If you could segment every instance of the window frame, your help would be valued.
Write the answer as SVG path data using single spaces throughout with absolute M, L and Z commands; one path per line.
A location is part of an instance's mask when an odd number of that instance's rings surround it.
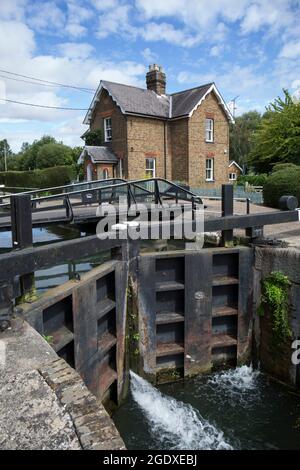
M 149 179 L 156 178 L 156 159 L 153 157 L 147 157 L 146 160 L 146 170 L 145 168 L 146 178 Z M 149 162 L 150 160 L 153 164 L 153 168 L 147 168 L 147 162 Z M 152 176 L 148 176 L 147 172 L 152 172 Z
M 206 118 L 205 121 L 205 141 L 209 143 L 213 143 L 214 141 L 214 119 L 212 118 Z M 210 125 L 208 128 L 208 123 L 210 123 Z
M 231 172 L 230 174 L 229 172 L 229 180 L 232 181 L 236 181 L 237 179 L 237 174 L 235 172 Z M 231 178 L 232 175 L 234 175 L 234 178 Z
M 105 142 L 111 142 L 112 140 L 112 121 L 111 117 L 108 117 L 104 118 L 104 132 Z M 110 125 L 108 125 L 107 121 L 110 121 Z
M 211 182 L 214 181 L 214 158 L 210 157 L 208 157 L 206 158 L 205 175 L 205 179 L 207 182 Z M 208 161 L 212 162 L 210 167 L 208 167 Z M 209 178 L 207 175 L 208 170 L 209 171 L 211 175 Z

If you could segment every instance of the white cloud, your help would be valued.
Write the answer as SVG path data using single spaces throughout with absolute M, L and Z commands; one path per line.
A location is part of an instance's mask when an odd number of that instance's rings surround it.
M 145 48 L 141 53 L 142 56 L 145 60 L 149 64 L 153 62 L 157 61 L 158 57 L 159 56 L 155 53 L 149 48 Z
M 164 40 L 170 43 L 184 47 L 190 47 L 198 43 L 201 37 L 197 35 L 190 35 L 184 31 L 179 29 L 174 28 L 173 24 L 165 23 L 156 23 L 152 22 L 147 24 L 139 30 L 139 34 L 147 41 L 159 41 Z
M 280 52 L 279 57 L 287 58 L 292 59 L 296 58 L 300 56 L 300 39 L 299 41 L 295 41 L 287 43 L 284 45 Z
M 69 0 L 67 3 L 67 22 L 64 31 L 67 34 L 75 38 L 84 36 L 88 32 L 88 27 L 81 23 L 84 23 L 91 19 L 93 15 L 93 11 L 90 9 L 83 6 L 76 0 Z
M 99 39 L 105 38 L 111 34 L 125 34 L 134 35 L 136 29 L 130 25 L 129 18 L 129 14 L 132 6 L 126 5 L 122 5 L 112 9 L 102 14 L 99 19 L 99 25 L 96 34 Z
M 221 54 L 224 50 L 224 46 L 222 45 L 216 45 L 212 47 L 211 46 L 210 53 L 209 51 L 210 56 L 215 57 L 217 57 L 221 55 Z
M 7 20 L 21 20 L 23 17 L 25 12 L 25 8 L 27 1 L 28 0 L 1 0 L 0 5 L 0 19 Z
M 57 47 L 59 51 L 62 55 L 67 57 L 71 59 L 85 59 L 91 56 L 91 55 L 95 49 L 93 46 L 88 43 L 87 43 L 66 42 L 68 43 L 63 43 L 58 45 Z
M 103 11 L 115 8 L 118 4 L 118 0 L 91 0 L 92 5 L 99 11 Z
M 144 85 L 145 65 L 132 61 L 97 60 L 92 54 L 94 48 L 88 43 L 65 42 L 58 45 L 61 55 L 37 54 L 37 48 L 33 31 L 23 23 L 15 21 L 0 22 L 1 34 L 8 40 L 0 42 L 0 63 L 2 69 L 55 82 L 63 83 L 95 89 L 101 79 L 105 79 L 135 85 Z M 9 103 L 0 106 L 1 134 L 13 142 L 14 148 L 21 145 L 22 141 L 31 141 L 47 132 L 59 137 L 64 141 L 64 132 L 68 142 L 74 141 L 76 145 L 80 143 L 79 137 L 83 127 L 79 124 L 83 119 L 86 111 L 70 111 L 38 108 Z M 7 99 L 49 106 L 57 106 L 81 108 L 88 108 L 93 94 L 86 93 L 47 86 L 41 86 L 8 79 L 5 82 Z M 22 78 L 8 75 L 8 77 L 22 80 Z
M 41 32 L 54 31 L 62 31 L 64 27 L 66 18 L 64 12 L 58 7 L 54 1 L 45 1 L 47 2 L 37 3 L 30 5 L 27 9 L 27 21 L 28 25 L 37 31 Z

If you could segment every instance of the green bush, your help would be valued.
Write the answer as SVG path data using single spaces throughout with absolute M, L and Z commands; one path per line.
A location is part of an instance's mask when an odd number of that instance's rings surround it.
M 288 168 L 298 168 L 297 165 L 296 165 L 292 163 L 276 163 L 272 168 L 272 173 L 276 172 L 280 170 L 284 170 Z
M 240 185 L 245 185 L 246 182 L 253 186 L 263 186 L 267 180 L 268 176 L 265 174 L 259 174 L 255 175 L 240 175 L 237 180 L 237 184 Z
M 76 174 L 75 168 L 72 166 L 58 166 L 41 170 L 27 171 L 14 171 L 0 172 L 0 184 L 3 184 L 8 187 L 35 188 L 44 188 L 65 185 L 75 178 Z
M 294 167 L 289 167 L 279 170 L 275 172 L 270 176 L 268 178 L 263 188 L 263 196 L 265 205 L 276 208 L 278 207 L 278 202 L 280 197 L 284 195 L 292 195 L 296 197 L 300 203 L 300 166 L 296 166 Z

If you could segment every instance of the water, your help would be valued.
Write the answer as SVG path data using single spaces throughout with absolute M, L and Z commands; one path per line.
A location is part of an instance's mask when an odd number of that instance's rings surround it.
M 204 450 L 257 449 L 300 449 L 300 396 L 289 389 L 271 380 L 263 374 L 247 366 L 200 377 L 185 382 L 162 385 L 157 389 L 135 374 L 131 372 L 131 392 L 127 402 L 114 414 L 114 420 L 123 438 L 128 449 L 200 449 Z
M 35 295 L 40 295 L 49 289 L 56 287 L 79 275 L 80 276 L 103 263 L 110 258 L 110 251 L 106 252 L 100 252 L 99 254 L 79 259 L 75 259 L 69 262 L 39 270 L 34 273 L 34 279 Z M 69 240 L 86 236 L 91 235 L 91 233 L 81 232 L 78 228 L 64 225 L 52 225 L 39 228 L 33 228 L 33 246 L 39 246 L 65 240 Z M 11 232 L 0 232 L 0 254 L 11 250 Z

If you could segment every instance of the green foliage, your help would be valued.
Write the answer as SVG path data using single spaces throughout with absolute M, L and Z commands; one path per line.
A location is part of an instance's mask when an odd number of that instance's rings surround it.
M 43 337 L 47 343 L 48 342 L 49 344 L 53 343 L 53 336 L 49 335 L 43 335 Z
M 57 143 L 55 137 L 45 135 L 40 139 L 35 141 L 31 144 L 26 143 L 22 145 L 21 153 L 18 156 L 18 169 L 24 171 L 29 170 L 33 170 L 37 168 L 37 157 L 40 150 L 44 145 Z
M 72 166 L 59 166 L 41 170 L 27 171 L 16 171 L 0 172 L 0 184 L 4 184 L 8 187 L 37 188 L 44 188 L 63 185 L 67 184 L 75 178 L 76 174 L 75 168 Z
M 56 143 L 50 143 L 44 145 L 40 147 L 37 153 L 36 160 L 36 168 L 40 169 L 58 166 L 71 165 L 73 164 L 72 152 L 71 148 L 62 144 Z
M 95 130 L 89 130 L 84 137 L 85 141 L 85 144 L 89 146 L 100 146 L 102 143 L 103 142 L 102 133 L 101 129 L 97 129 Z
M 272 207 L 277 208 L 279 199 L 283 195 L 292 195 L 296 197 L 300 203 L 300 166 L 290 166 L 285 168 L 277 170 L 269 176 L 266 182 L 263 187 L 263 196 L 265 205 Z
M 230 124 L 230 158 L 235 161 L 242 165 L 246 163 L 249 155 L 254 145 L 253 140 L 253 134 L 258 128 L 261 122 L 261 115 L 256 111 L 250 111 L 240 116 L 235 119 L 235 124 Z
M 273 337 L 277 344 L 282 343 L 293 335 L 292 334 L 289 323 L 289 294 L 290 282 L 287 276 L 280 272 L 273 272 L 262 281 L 262 288 L 261 303 L 258 310 L 258 315 L 263 316 L 267 307 L 271 315 L 272 323 Z
M 258 174 L 256 175 L 240 175 L 237 180 L 237 184 L 240 185 L 245 185 L 245 183 L 248 183 L 253 186 L 262 186 L 266 183 L 268 176 L 265 174 Z
M 272 103 L 271 103 L 262 119 L 260 127 L 254 134 L 254 146 L 249 158 L 248 163 L 252 166 L 259 172 L 267 172 L 271 171 L 274 164 L 281 163 L 289 163 L 300 164 L 300 104 L 293 101 L 288 91 L 283 89 L 284 95 L 284 99 L 279 97 Z

